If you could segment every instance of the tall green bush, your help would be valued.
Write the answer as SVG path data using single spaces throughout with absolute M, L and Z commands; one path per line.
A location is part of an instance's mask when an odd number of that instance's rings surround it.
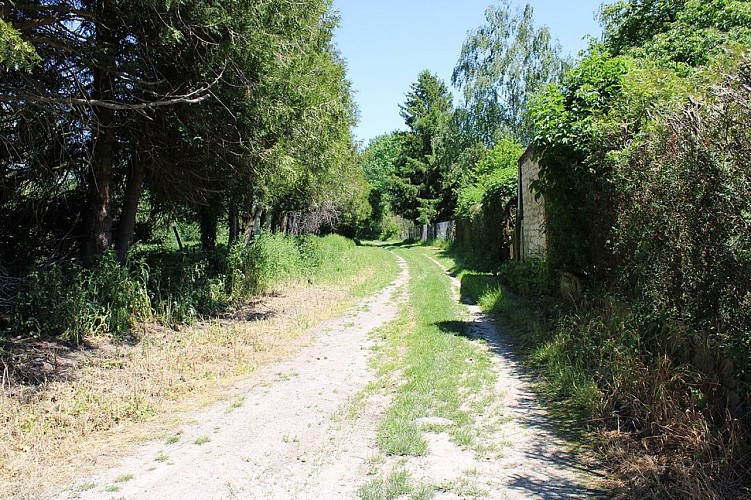
M 593 296 L 562 322 L 552 342 L 559 355 L 547 357 L 548 361 L 568 357 L 573 365 L 589 371 L 605 395 L 604 415 L 626 422 L 673 474 L 672 487 L 694 496 L 697 477 L 705 477 L 700 496 L 720 495 L 720 477 L 743 477 L 739 461 L 751 432 L 751 269 L 751 172 L 751 136 L 746 125 L 751 119 L 751 73 L 748 60 L 732 66 L 733 52 L 687 73 L 657 62 L 623 56 L 613 57 L 597 47 L 567 77 L 562 86 L 549 88 L 537 101 L 532 112 L 539 132 L 534 143 L 542 172 L 535 186 L 545 197 L 547 213 L 548 259 L 553 271 L 579 271 Z M 693 440 L 671 432 L 672 427 L 694 436 Z
M 70 265 L 56 264 L 43 271 L 34 272 L 29 277 L 29 287 L 19 296 L 12 330 L 27 332 L 37 336 L 54 336 L 79 344 L 85 337 L 96 334 L 125 335 L 134 323 L 145 319 L 151 314 L 151 306 L 146 287 L 147 267 L 136 266 L 131 270 L 121 267 L 112 254 L 107 253 L 91 268 L 84 268 L 76 264 Z

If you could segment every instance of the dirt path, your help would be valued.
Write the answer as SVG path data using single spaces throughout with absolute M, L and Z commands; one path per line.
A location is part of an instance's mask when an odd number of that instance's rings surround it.
M 369 363 L 374 342 L 373 331 L 397 318 L 399 307 L 406 302 L 409 273 L 406 262 L 398 256 L 401 273 L 390 286 L 362 302 L 347 315 L 321 324 L 309 333 L 314 340 L 290 360 L 263 368 L 250 388 L 238 387 L 236 397 L 192 416 L 172 440 L 145 443 L 115 467 L 79 481 L 54 497 L 59 498 L 327 498 L 354 498 L 375 475 L 387 476 L 391 470 L 406 470 L 431 498 L 463 498 L 481 496 L 493 498 L 579 498 L 590 495 L 586 475 L 577 470 L 573 456 L 548 427 L 546 415 L 536 403 L 523 373 L 503 343 L 497 325 L 474 306 L 469 306 L 468 319 L 473 338 L 486 340 L 480 349 L 492 351 L 499 377 L 495 390 L 500 397 L 477 420 L 498 421 L 485 439 L 503 444 L 501 452 L 484 455 L 460 448 L 443 432 L 426 432 L 429 453 L 416 457 L 384 457 L 376 445 L 376 429 L 390 401 L 389 389 L 366 392 L 365 387 L 378 379 Z M 458 283 L 454 279 L 453 292 L 458 299 Z
M 589 498 L 602 496 L 597 487 L 598 475 L 588 466 L 580 463 L 581 456 L 573 449 L 573 445 L 563 439 L 534 395 L 530 376 L 520 364 L 504 337 L 504 326 L 482 312 L 479 306 L 469 303 L 467 307 L 470 337 L 480 341 L 484 349 L 491 352 L 497 374 L 496 392 L 500 397 L 496 411 L 504 414 L 503 423 L 495 429 L 490 440 L 506 443 L 502 454 L 495 459 L 484 459 L 462 451 L 443 437 L 434 437 L 434 448 L 446 456 L 434 458 L 433 462 L 453 463 L 454 482 L 472 486 L 475 491 L 481 491 L 490 498 L 537 498 L 546 499 Z M 426 256 L 451 278 L 453 298 L 459 301 L 461 284 L 442 263 L 431 257 Z
M 401 272 L 396 281 L 377 294 L 363 301 L 347 315 L 321 324 L 309 333 L 315 340 L 289 361 L 271 365 L 262 370 L 254 387 L 242 397 L 212 407 L 194 416 L 194 425 L 184 426 L 176 443 L 168 444 L 163 441 L 144 444 L 116 467 L 93 477 L 81 480 L 60 494 L 58 498 L 293 498 L 310 497 L 312 492 L 326 491 L 332 497 L 352 498 L 358 486 L 358 467 L 373 454 L 375 422 L 361 411 L 357 419 L 348 418 L 347 414 L 356 394 L 376 377 L 367 367 L 371 344 L 369 333 L 394 318 L 409 276 L 406 264 L 400 260 Z

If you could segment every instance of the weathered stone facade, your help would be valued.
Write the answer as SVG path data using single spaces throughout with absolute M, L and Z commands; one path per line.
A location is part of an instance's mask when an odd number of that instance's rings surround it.
M 545 230 L 545 213 L 544 200 L 542 196 L 536 199 L 535 193 L 530 190 L 530 183 L 538 178 L 539 166 L 532 158 L 532 147 L 530 146 L 521 157 L 519 161 L 518 206 L 518 217 L 516 241 L 518 251 L 516 258 L 522 260 L 533 255 L 544 255 L 547 245 Z

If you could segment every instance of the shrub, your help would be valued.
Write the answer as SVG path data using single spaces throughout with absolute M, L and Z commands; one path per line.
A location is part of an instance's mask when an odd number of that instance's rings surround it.
M 140 257 L 150 267 L 148 290 L 158 318 L 170 324 L 189 322 L 202 315 L 216 313 L 225 309 L 230 301 L 227 293 L 224 273 L 226 266 L 226 257 L 224 253 L 220 253 L 211 261 L 204 253 L 192 250 L 185 253 L 163 249 L 145 251 Z M 216 252 L 222 252 L 219 247 Z
M 57 264 L 29 275 L 29 285 L 19 297 L 11 327 L 11 331 L 53 336 L 79 343 L 87 336 L 98 334 L 122 336 L 136 323 L 152 315 L 170 325 L 190 322 L 199 317 L 216 314 L 290 280 L 305 278 L 317 274 L 336 273 L 347 266 L 354 245 L 352 241 L 338 235 L 291 237 L 270 233 L 261 235 L 252 246 L 235 245 L 229 249 L 219 246 L 210 255 L 192 248 L 185 252 L 148 245 L 135 249 L 127 267 L 120 266 L 112 254 L 106 254 L 91 268 L 84 268 L 77 264 Z
M 29 276 L 29 286 L 19 297 L 12 327 L 13 331 L 25 331 L 37 336 L 44 335 L 55 336 L 79 344 L 86 335 L 97 334 L 124 335 L 134 322 L 147 318 L 151 312 L 150 300 L 146 289 L 147 267 L 138 265 L 131 271 L 120 266 L 112 254 L 107 253 L 89 270 L 75 264 L 56 264 L 43 271 L 36 271 Z
M 258 269 L 251 248 L 241 245 L 235 245 L 230 248 L 227 266 L 227 293 L 234 303 L 237 303 L 245 301 L 254 295 L 258 289 Z
M 554 286 L 554 281 L 551 277 L 549 268 L 543 258 L 537 257 L 533 257 L 520 261 L 509 261 L 502 264 L 498 271 L 498 276 L 506 286 L 510 288 L 513 292 L 523 296 L 537 296 L 541 294 L 553 292 Z
M 257 238 L 252 247 L 251 252 L 257 275 L 256 292 L 260 293 L 267 291 L 280 281 L 300 276 L 304 267 L 304 262 L 300 247 L 294 238 L 288 237 L 280 234 L 264 233 Z

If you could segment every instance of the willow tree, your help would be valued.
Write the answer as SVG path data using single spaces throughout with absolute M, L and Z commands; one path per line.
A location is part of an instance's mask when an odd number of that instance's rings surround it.
M 490 5 L 485 12 L 486 23 L 468 34 L 452 76 L 452 83 L 461 88 L 475 135 L 486 145 L 492 146 L 496 139 L 510 134 L 521 142 L 527 142 L 531 137 L 530 125 L 526 115 L 530 97 L 544 85 L 560 78 L 567 67 L 566 61 L 562 58 L 560 45 L 552 36 L 548 27 L 537 27 L 534 22 L 532 5 L 528 4 L 520 11 L 515 11 L 508 0 L 504 0 L 497 5 Z

